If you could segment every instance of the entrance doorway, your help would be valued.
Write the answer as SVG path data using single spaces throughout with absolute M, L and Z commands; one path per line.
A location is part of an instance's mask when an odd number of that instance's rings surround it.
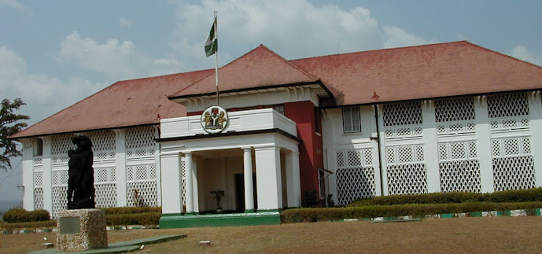
M 244 174 L 240 173 L 234 175 L 235 189 L 236 208 L 235 211 L 239 213 L 241 213 L 245 212 L 245 197 L 244 178 Z M 256 176 L 254 172 L 252 176 L 253 178 L 253 190 L 254 208 L 256 211 L 257 207 L 257 201 L 256 180 Z

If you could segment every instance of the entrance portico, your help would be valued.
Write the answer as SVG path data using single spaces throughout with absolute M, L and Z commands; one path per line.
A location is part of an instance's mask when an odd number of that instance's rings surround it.
M 198 117 L 193 116 L 162 120 L 161 124 L 162 130 L 160 142 L 161 146 L 162 212 L 161 227 L 178 227 L 204 225 L 196 222 L 208 222 L 214 219 L 220 220 L 222 224 L 229 220 L 234 224 L 257 224 L 279 223 L 280 219 L 278 211 L 285 207 L 299 207 L 301 201 L 299 167 L 298 142 L 295 123 L 272 109 L 261 109 L 233 112 L 229 115 L 230 123 L 222 134 L 191 134 L 202 129 Z M 221 202 L 223 213 L 217 213 L 217 204 L 211 191 L 223 191 L 224 195 Z M 174 135 L 167 130 L 176 130 L 178 134 Z M 184 136 L 182 131 L 185 126 Z

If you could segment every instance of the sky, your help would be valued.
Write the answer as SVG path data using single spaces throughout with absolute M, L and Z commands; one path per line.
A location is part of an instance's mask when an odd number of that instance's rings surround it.
M 366 50 L 465 40 L 542 66 L 542 0 L 509 1 L 505 0 L 465 0 L 445 1 L 423 0 L 410 1 L 398 0 L 381 1 L 345 0 L 277 0 L 269 1 L 233 0 L 229 1 L 207 0 L 182 1 L 104 0 L 82 1 L 60 0 L 40 1 L 0 0 L 0 98 L 21 98 L 28 104 L 19 112 L 31 116 L 30 124 L 41 120 L 117 81 L 122 80 L 210 68 L 214 67 L 214 58 L 206 58 L 203 49 L 213 18 L 213 10 L 218 11 L 219 65 L 223 65 L 262 44 L 288 59 Z M 16 186 L 21 183 L 21 158 L 14 160 L 15 168 L 8 172 L 0 172 L 0 200 L 22 199 L 22 193 Z

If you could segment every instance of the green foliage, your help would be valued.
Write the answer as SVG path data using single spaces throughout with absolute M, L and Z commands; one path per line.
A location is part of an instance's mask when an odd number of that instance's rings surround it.
M 304 208 L 284 210 L 281 214 L 281 221 L 285 223 L 326 221 L 339 220 L 350 218 L 359 218 L 386 217 L 405 216 L 409 215 L 414 216 L 421 216 L 434 214 L 455 213 L 510 210 L 521 209 L 533 209 L 542 207 L 542 202 L 519 202 L 515 203 L 505 202 L 500 203 L 494 202 L 470 202 L 466 203 L 429 204 L 380 205 L 370 205 L 358 207 L 334 208 Z
M 56 220 L 46 220 L 44 221 L 24 222 L 12 223 L 0 222 L 0 228 L 9 231 L 20 228 L 47 228 L 56 227 L 57 223 Z
M 542 188 L 532 188 L 534 189 L 522 190 L 517 190 L 503 191 L 491 193 L 481 193 L 459 192 L 437 193 L 418 194 L 408 195 L 396 195 L 377 197 L 356 201 L 347 206 L 352 207 L 357 207 L 375 205 L 386 205 L 409 204 L 426 204 L 449 203 L 481 202 L 519 202 L 542 201 Z
M 146 213 L 152 212 L 157 213 L 161 213 L 161 207 L 115 207 L 111 208 L 101 208 L 101 210 L 105 212 L 106 215 L 119 214 L 125 214 Z
M 45 221 L 50 220 L 50 216 L 48 212 L 49 211 L 44 210 L 26 211 L 25 209 L 19 208 L 9 209 L 6 213 L 4 213 L 2 218 L 6 222 L 11 223 L 26 222 Z
M 161 216 L 161 212 L 145 212 L 147 213 L 142 213 L 120 214 L 110 214 L 106 215 L 106 219 L 107 225 L 159 225 L 159 220 Z
M 30 119 L 25 115 L 16 114 L 15 111 L 19 109 L 21 106 L 26 105 L 19 97 L 12 102 L 7 99 L 3 99 L 0 104 L 0 168 L 6 170 L 12 167 L 10 161 L 10 157 L 15 157 L 21 155 L 21 151 L 17 150 L 17 146 L 12 140 L 8 139 L 8 137 L 15 134 L 28 125 L 22 121 Z

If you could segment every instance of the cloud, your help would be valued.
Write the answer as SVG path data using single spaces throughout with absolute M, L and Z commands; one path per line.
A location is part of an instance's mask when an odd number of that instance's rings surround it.
M 5 6 L 13 8 L 22 9 L 24 6 L 16 0 L 0 0 L 0 7 L 3 6 Z
M 133 24 L 132 20 L 131 20 L 124 18 L 120 18 L 119 23 L 120 27 L 124 28 L 129 27 Z
M 537 65 L 542 66 L 542 54 L 538 54 L 531 51 L 526 48 L 525 46 L 521 45 L 516 45 L 511 51 L 510 55 L 516 58 L 532 63 Z
M 117 39 L 110 39 L 104 42 L 98 42 L 95 38 L 83 37 L 78 32 L 73 32 L 62 40 L 57 58 L 61 63 L 74 64 L 83 69 L 106 75 L 107 79 L 114 81 L 168 73 L 179 72 L 181 67 L 181 63 L 173 58 L 153 58 L 139 51 L 133 42 L 129 41 L 121 41 Z
M 361 7 L 346 9 L 333 4 L 316 5 L 306 0 L 287 0 L 265 1 L 238 0 L 233 1 L 203 0 L 197 3 L 187 3 L 183 1 L 169 1 L 176 5 L 177 25 L 170 44 L 183 62 L 189 62 L 199 67 L 203 66 L 208 67 L 212 62 L 204 57 L 202 48 L 212 22 L 212 10 L 218 10 L 219 51 L 222 63 L 226 63 L 256 46 L 263 43 L 281 55 L 290 58 L 295 58 L 381 48 L 422 44 L 429 41 L 397 27 L 383 25 L 374 17 L 369 9 Z
M 8 98 L 12 99 L 19 97 L 28 104 L 21 109 L 21 113 L 29 115 L 31 118 L 30 122 L 34 123 L 53 113 L 58 111 L 95 92 L 105 85 L 78 78 L 58 79 L 45 74 L 35 73 L 29 73 L 27 69 L 27 64 L 25 59 L 14 51 L 4 46 L 0 46 L 0 89 L 2 92 L 2 98 Z

